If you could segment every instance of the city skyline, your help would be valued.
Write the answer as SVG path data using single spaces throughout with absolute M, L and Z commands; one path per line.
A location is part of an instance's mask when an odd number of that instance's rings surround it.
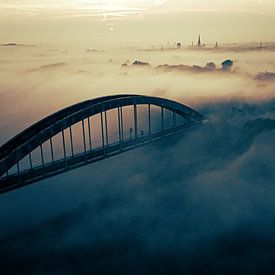
M 74 44 L 89 43 L 99 47 L 106 45 L 114 46 L 118 45 L 122 46 L 147 45 L 154 43 L 163 43 L 167 41 L 175 41 L 183 39 L 189 43 L 195 41 L 198 33 L 203 34 L 205 44 L 217 41 L 223 43 L 240 42 L 255 42 L 259 41 L 270 42 L 274 40 L 273 30 L 275 25 L 275 1 L 250 1 L 246 0 L 238 1 L 215 1 L 211 0 L 189 1 L 180 1 L 174 0 L 160 1 L 140 0 L 132 1 L 126 0 L 56 1 L 45 0 L 41 1 L 26 0 L 22 1 L 14 0 L 10 1 L 2 0 L 0 4 L 0 43 L 8 42 L 50 44 Z

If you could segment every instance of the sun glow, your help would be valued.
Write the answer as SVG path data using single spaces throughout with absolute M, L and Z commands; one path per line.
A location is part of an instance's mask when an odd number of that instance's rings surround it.
M 142 17 L 147 14 L 159 13 L 163 3 L 170 2 L 167 0 L 60 0 L 56 1 L 44 0 L 39 1 L 33 0 L 26 0 L 18 1 L 16 0 L 12 1 L 4 0 L 0 2 L 0 16 L 3 18 L 9 18 L 16 17 L 18 15 L 30 18 L 38 18 L 45 17 L 53 19 L 64 18 L 73 18 L 88 17 L 98 21 L 113 21 L 130 19 L 136 19 Z
M 11 15 L 16 16 L 20 15 L 27 16 L 38 16 L 45 15 L 53 17 L 83 17 L 90 16 L 105 18 L 116 17 L 117 19 L 136 18 L 144 15 L 159 14 L 177 14 L 183 12 L 203 12 L 207 11 L 216 12 L 236 12 L 259 13 L 267 12 L 265 13 L 275 12 L 275 0 L 223 0 L 219 1 L 215 0 L 198 0 L 194 1 L 188 0 L 58 0 L 54 1 L 50 0 L 0 0 L 0 15 L 5 17 Z

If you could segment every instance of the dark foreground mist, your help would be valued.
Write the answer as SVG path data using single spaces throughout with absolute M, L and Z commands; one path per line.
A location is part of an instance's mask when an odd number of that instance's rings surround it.
M 275 270 L 275 141 L 275 101 L 262 103 L 226 102 L 201 106 L 200 111 L 210 119 L 203 127 L 191 130 L 182 136 L 176 136 L 167 141 L 160 142 L 68 173 L 1 196 L 0 201 L 0 274 L 185 274 L 274 274 Z

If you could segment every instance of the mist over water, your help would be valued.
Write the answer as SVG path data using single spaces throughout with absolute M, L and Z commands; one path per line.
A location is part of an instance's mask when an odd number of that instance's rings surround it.
M 61 175 L 3 195 L 0 199 L 0 247 L 1 269 L 4 274 L 19 272 L 26 274 L 243 274 L 274 274 L 275 241 L 274 236 L 275 222 L 274 197 L 275 193 L 274 122 L 275 117 L 274 96 L 275 81 L 256 77 L 259 72 L 275 72 L 274 52 L 234 52 L 144 51 L 129 49 L 115 52 L 111 50 L 97 51 L 54 49 L 35 47 L 22 47 L 14 49 L 1 48 L 0 72 L 1 144 L 29 125 L 54 111 L 82 100 L 108 94 L 129 92 L 166 97 L 190 105 L 208 118 L 203 126 L 186 131 L 173 137 Z M 212 60 L 219 68 L 221 62 L 229 58 L 235 62 L 231 72 L 225 73 L 216 72 L 199 73 L 178 71 L 158 72 L 154 67 L 164 64 L 204 65 Z M 150 63 L 151 67 L 134 67 L 130 64 L 136 60 L 142 60 Z M 121 67 L 129 59 L 129 67 Z

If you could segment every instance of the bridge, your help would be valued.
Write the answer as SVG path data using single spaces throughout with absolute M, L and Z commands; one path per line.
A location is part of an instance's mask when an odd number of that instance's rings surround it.
M 101 97 L 85 101 L 71 106 L 54 113 L 34 124 L 17 135 L 0 147 L 0 193 L 4 193 L 24 186 L 65 172 L 121 153 L 163 138 L 201 123 L 204 119 L 203 115 L 180 103 L 162 98 L 149 96 L 124 94 Z

